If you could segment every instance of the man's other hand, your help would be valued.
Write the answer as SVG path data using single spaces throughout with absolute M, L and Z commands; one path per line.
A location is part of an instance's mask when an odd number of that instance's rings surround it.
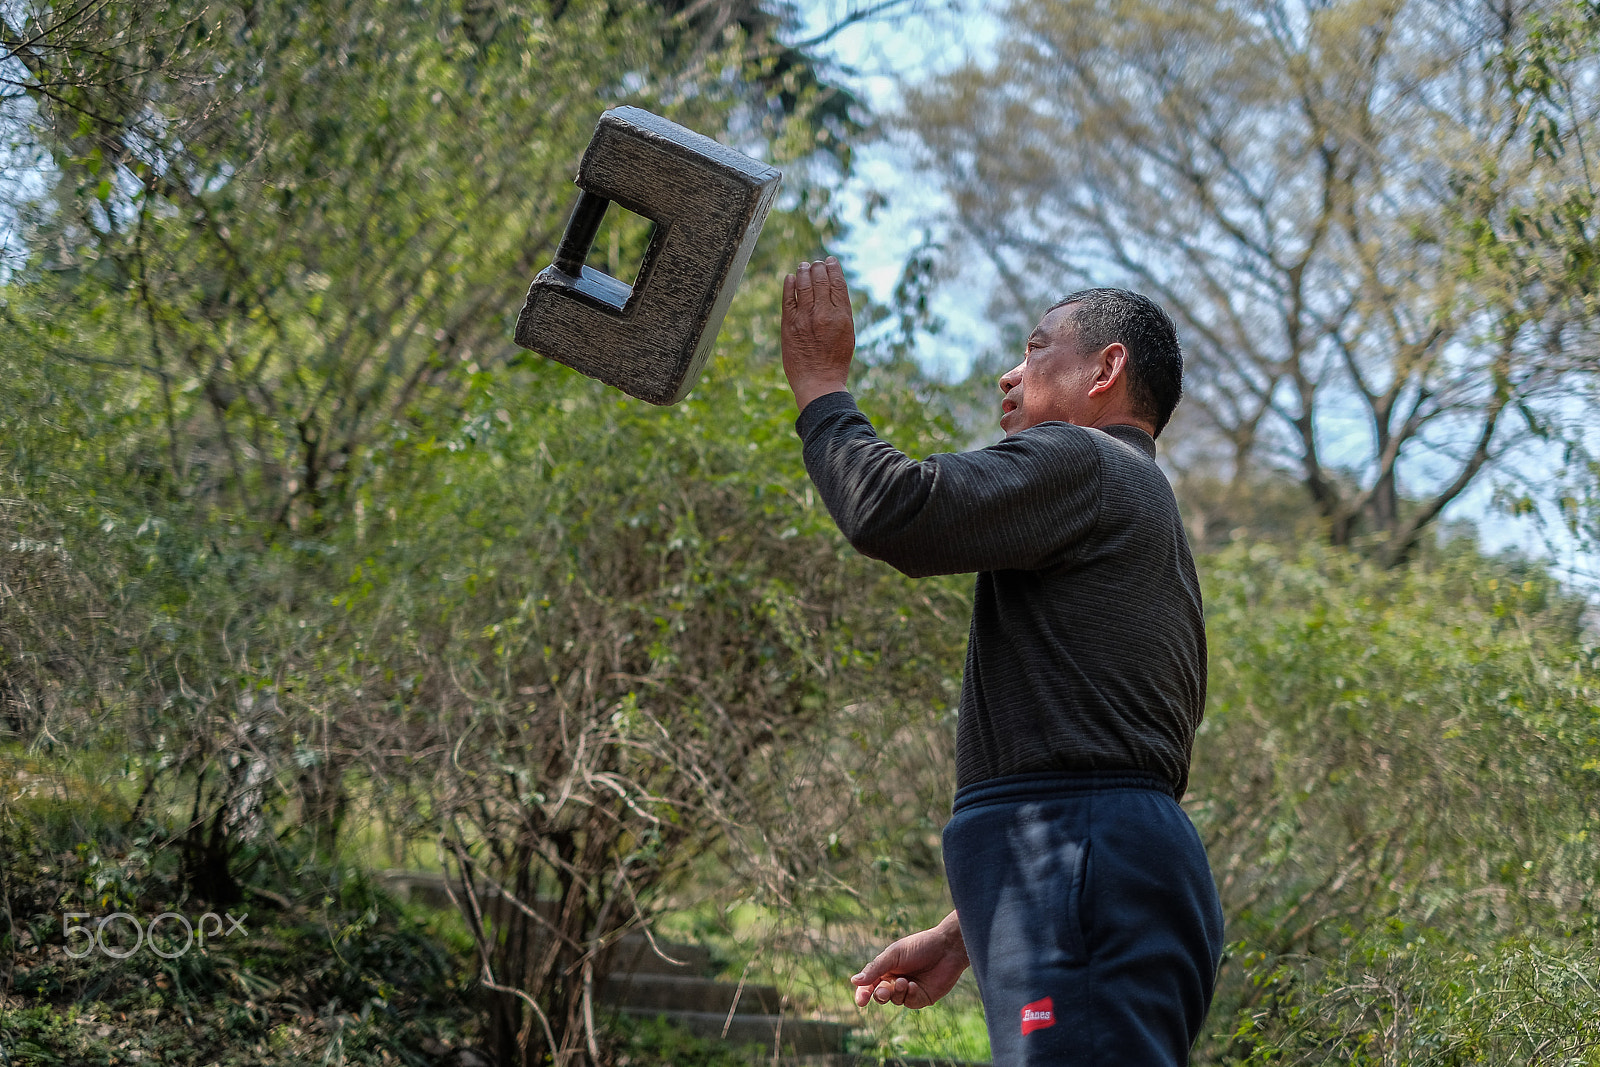
M 801 263 L 796 271 L 784 279 L 781 332 L 782 362 L 791 388 L 801 411 L 816 397 L 845 389 L 855 345 L 850 296 L 839 261 L 830 255 L 824 262 Z
M 937 926 L 896 941 L 883 951 L 860 973 L 852 977 L 857 1007 L 865 1007 L 872 1001 L 921 1008 L 929 1006 L 948 994 L 969 964 L 956 912 L 952 912 Z

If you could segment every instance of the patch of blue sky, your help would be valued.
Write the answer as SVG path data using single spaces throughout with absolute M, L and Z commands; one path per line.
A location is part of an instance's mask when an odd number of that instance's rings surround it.
M 0 285 L 4 284 L 28 253 L 22 219 L 16 206 L 41 196 L 47 188 L 48 161 L 28 133 L 37 113 L 34 103 L 20 89 L 0 91 Z M 0 77 L 20 80 L 18 61 L 11 59 L 0 63 Z

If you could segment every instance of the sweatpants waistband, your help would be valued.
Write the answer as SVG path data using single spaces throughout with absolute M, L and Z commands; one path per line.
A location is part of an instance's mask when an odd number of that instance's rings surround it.
M 1172 786 L 1159 777 L 1136 771 L 1092 771 L 1070 772 L 1055 771 L 1013 775 L 981 781 L 959 788 L 955 795 L 953 811 L 991 804 L 1046 800 L 1092 792 L 1107 792 L 1131 790 L 1150 790 L 1172 797 Z

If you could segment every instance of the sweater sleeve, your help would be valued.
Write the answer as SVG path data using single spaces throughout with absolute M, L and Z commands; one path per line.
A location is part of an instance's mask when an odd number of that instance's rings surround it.
M 806 467 L 826 506 L 846 538 L 863 554 L 882 560 L 913 577 L 978 571 L 1050 569 L 1068 561 L 1098 520 L 1102 458 L 1089 431 L 1063 423 L 1046 423 L 1018 433 L 993 446 L 968 453 L 942 454 L 917 462 L 879 438 L 848 392 L 835 392 L 810 402 L 797 422 Z

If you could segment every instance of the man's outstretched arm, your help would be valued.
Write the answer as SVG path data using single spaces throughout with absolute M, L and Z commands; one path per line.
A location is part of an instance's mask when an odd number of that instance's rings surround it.
M 796 426 L 804 438 L 806 466 L 841 531 L 857 549 L 914 576 L 1007 569 L 1041 569 L 1058 564 L 1093 524 L 1098 513 L 1099 456 L 1083 430 L 1071 431 L 1064 424 L 1020 434 L 978 452 L 933 457 L 919 463 L 878 438 L 845 389 L 855 343 L 848 288 L 837 259 L 804 264 L 784 281 L 782 336 L 783 366 L 802 416 Z
M 916 1008 L 928 1007 L 949 993 L 969 964 L 957 913 L 953 910 L 936 927 L 910 935 L 891 944 L 858 974 L 852 977 L 857 1006 L 864 1007 L 873 1000 Z

